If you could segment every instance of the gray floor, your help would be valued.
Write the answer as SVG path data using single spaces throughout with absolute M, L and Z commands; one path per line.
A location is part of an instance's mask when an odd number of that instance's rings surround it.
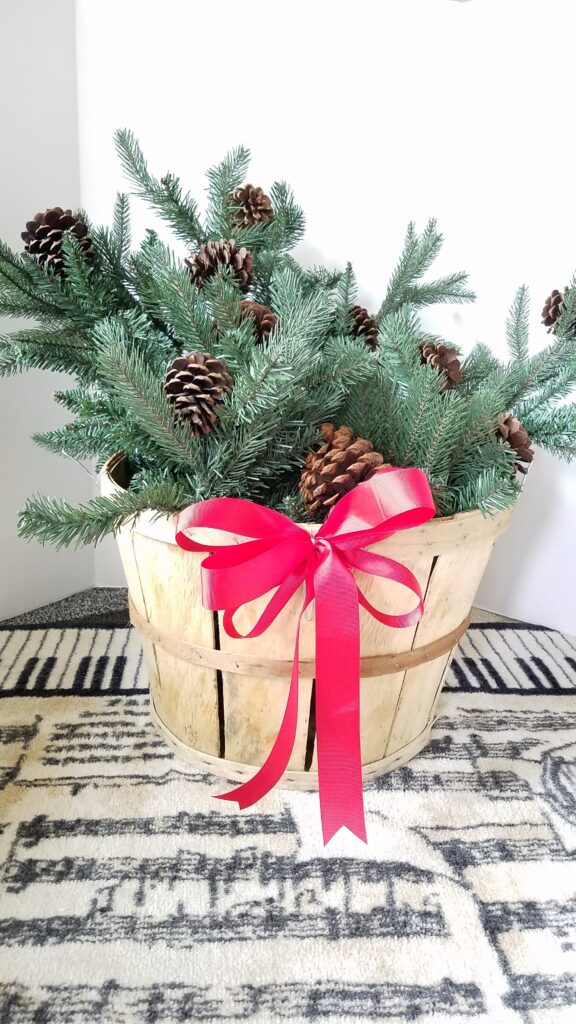
M 0 623 L 2 627 L 17 626 L 67 625 L 108 626 L 121 626 L 129 624 L 127 590 L 123 588 L 99 588 L 93 587 L 64 599 L 7 619 Z
M 2 621 L 0 625 L 5 628 L 11 626 L 75 625 L 98 626 L 124 626 L 129 624 L 127 590 L 123 588 L 98 588 L 94 587 L 80 592 L 62 600 Z M 491 612 L 475 608 L 472 613 L 472 622 L 490 621 L 514 621 Z

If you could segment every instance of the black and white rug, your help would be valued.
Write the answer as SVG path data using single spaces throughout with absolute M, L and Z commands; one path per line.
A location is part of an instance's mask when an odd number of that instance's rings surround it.
M 211 799 L 222 784 L 177 761 L 150 724 L 140 649 L 133 631 L 125 628 L 67 628 L 48 622 L 0 631 L 0 911 L 0 1024 L 244 1024 L 331 1022 L 335 1024 L 428 1024 L 575 1024 L 576 1013 L 576 642 L 550 630 L 503 625 L 473 625 L 455 657 L 430 747 L 408 765 L 365 788 L 369 846 L 343 834 L 322 848 L 316 794 L 275 791 L 256 809 L 239 813 L 232 804 Z

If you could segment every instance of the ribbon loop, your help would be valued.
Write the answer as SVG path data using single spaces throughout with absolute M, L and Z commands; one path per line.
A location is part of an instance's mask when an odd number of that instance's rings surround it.
M 363 802 L 359 707 L 360 669 L 360 605 L 379 621 L 396 629 L 415 624 L 423 614 L 422 593 L 417 579 L 407 567 L 386 556 L 363 550 L 397 531 L 420 525 L 436 514 L 427 478 L 420 470 L 384 468 L 340 499 L 315 535 L 275 511 L 245 500 L 231 498 L 211 499 L 188 507 L 177 518 L 176 541 L 184 550 L 213 552 L 202 562 L 203 603 L 207 608 L 224 611 L 224 629 L 233 638 L 242 638 L 234 624 L 234 613 L 242 606 L 274 590 L 268 602 L 246 637 L 262 636 L 303 584 L 304 596 L 298 618 L 289 695 L 280 729 L 267 759 L 252 779 L 220 798 L 237 801 L 242 809 L 255 803 L 278 782 L 288 765 L 295 741 L 298 717 L 299 634 L 303 613 L 314 598 L 316 602 L 316 717 L 319 787 L 323 834 L 325 843 L 343 826 L 366 842 Z M 418 602 L 413 611 L 400 615 L 378 610 L 366 599 L 354 578 L 353 569 L 392 580 L 414 592 Z M 219 543 L 220 534 L 228 534 L 227 542 Z M 204 538 L 195 541 L 190 532 Z M 210 540 L 215 532 L 219 541 Z

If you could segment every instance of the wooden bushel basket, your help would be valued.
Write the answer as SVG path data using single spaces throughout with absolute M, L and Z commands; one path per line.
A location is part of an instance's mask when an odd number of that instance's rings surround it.
M 179 756 L 217 775 L 241 782 L 253 776 L 268 754 L 279 729 L 287 698 L 301 594 L 296 595 L 262 637 L 235 641 L 224 632 L 221 616 L 202 607 L 200 567 L 205 554 L 186 552 L 175 544 L 175 519 L 144 514 L 116 535 L 128 586 L 132 621 L 142 640 L 150 685 L 152 718 Z M 363 776 L 372 779 L 408 761 L 427 744 L 434 719 L 435 708 L 454 649 L 467 627 L 474 598 L 497 536 L 507 528 L 512 510 L 486 518 L 476 511 L 440 519 L 391 537 L 370 549 L 403 562 L 419 579 L 425 603 L 424 615 L 416 626 L 400 629 L 385 628 L 361 608 L 361 733 Z M 313 691 L 314 677 L 314 619 L 302 623 L 300 653 L 300 700 L 297 736 L 289 767 L 280 784 L 288 788 L 317 789 Z M 396 584 L 378 577 L 363 576 L 361 584 L 366 596 L 377 607 L 400 614 L 413 606 L 414 597 Z M 101 470 L 101 493 L 111 494 L 127 485 L 124 457 L 116 454 Z M 264 598 L 243 607 L 234 618 L 240 632 L 249 630 L 265 602 Z

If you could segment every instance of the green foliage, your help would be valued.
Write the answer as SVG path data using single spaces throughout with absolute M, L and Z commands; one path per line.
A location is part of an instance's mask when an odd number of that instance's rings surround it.
M 477 343 L 462 363 L 462 369 L 463 379 L 459 389 L 461 393 L 470 393 L 474 391 L 486 380 L 502 369 L 502 364 L 493 354 L 489 347 L 481 343 Z
M 175 420 L 172 409 L 165 396 L 161 383 L 149 362 L 146 351 L 139 350 L 135 342 L 138 336 L 130 330 L 128 324 L 119 320 L 110 319 L 101 321 L 94 332 L 95 340 L 98 346 L 97 355 L 98 374 L 113 396 L 120 402 L 143 433 L 155 444 L 158 466 L 171 465 L 193 467 L 199 456 L 199 447 L 186 429 Z
M 129 197 L 124 194 L 118 194 L 113 211 L 113 226 L 111 231 L 105 227 L 91 228 L 92 245 L 97 257 L 97 263 L 103 272 L 100 276 L 100 286 L 106 285 L 109 299 L 114 309 L 118 305 L 122 308 L 131 308 L 134 304 L 134 298 L 128 287 L 125 268 L 131 252 L 131 231 Z
M 380 324 L 381 347 L 377 358 L 378 368 L 367 389 L 351 392 L 345 407 L 345 421 L 370 440 L 394 465 L 416 465 L 427 473 L 434 491 L 439 514 L 447 515 L 478 508 L 487 515 L 511 504 L 519 493 L 514 452 L 499 437 L 498 419 L 501 412 L 511 411 L 521 419 L 533 441 L 566 459 L 576 457 L 576 404 L 555 408 L 554 402 L 569 395 L 576 386 L 576 340 L 572 334 L 559 334 L 540 352 L 530 358 L 528 346 L 528 297 L 525 289 L 518 290 L 508 319 L 507 336 L 511 358 L 509 364 L 500 363 L 486 346 L 477 344 L 462 364 L 463 380 L 460 386 L 443 394 L 441 374 L 420 361 L 420 346 L 427 337 L 413 307 L 405 305 L 383 317 Z
M 77 547 L 96 543 L 109 533 L 128 523 L 140 512 L 152 507 L 160 514 L 170 512 L 176 507 L 185 505 L 189 499 L 185 488 L 176 483 L 161 483 L 156 485 L 150 484 L 145 491 L 129 490 L 107 497 L 96 497 L 79 506 L 73 506 L 65 501 L 38 496 L 28 499 L 20 517 L 20 535 L 26 538 L 34 538 L 43 543 L 50 543 L 58 548 L 73 545 Z
M 478 508 L 487 515 L 509 506 L 518 496 L 517 456 L 497 431 L 499 415 L 507 410 L 519 417 L 535 442 L 566 459 L 576 457 L 576 405 L 565 402 L 576 385 L 576 281 L 565 297 L 562 314 L 546 346 L 531 356 L 528 337 L 528 298 L 526 288 L 518 290 L 507 321 L 508 362 L 499 361 L 485 344 L 477 344 L 462 362 L 462 383 L 448 391 L 440 371 L 421 361 L 421 345 L 434 339 L 424 330 L 417 310 L 433 302 L 461 302 L 473 299 L 461 272 L 425 281 L 443 240 L 432 219 L 420 235 L 410 223 L 402 252 L 378 311 L 379 347 L 375 353 L 351 335 L 351 308 L 358 302 L 354 269 L 303 268 L 289 252 L 304 234 L 304 216 L 285 182 L 274 183 L 269 190 L 274 215 L 271 221 L 237 229 L 231 194 L 246 181 L 249 152 L 240 146 L 208 171 L 207 216 L 172 174 L 157 179 L 149 170 L 135 137 L 121 130 L 115 142 L 134 190 L 194 252 L 208 240 L 229 236 L 252 251 L 255 278 L 247 295 L 224 266 L 198 290 L 183 261 L 151 230 L 132 251 L 128 196 L 118 195 L 110 228 L 88 225 L 94 257 L 86 261 L 74 237 L 64 237 L 65 274 L 58 278 L 29 255 L 19 255 L 0 243 L 0 313 L 36 321 L 0 339 L 0 376 L 35 368 L 71 373 L 71 386 L 54 397 L 73 419 L 66 426 L 34 436 L 45 450 L 101 464 L 116 451 L 124 452 L 131 479 L 127 489 L 110 497 L 96 498 L 77 508 L 56 499 L 35 497 L 26 504 L 20 519 L 21 535 L 60 545 L 93 543 L 147 509 L 169 514 L 191 502 L 226 495 L 258 500 L 299 520 L 305 515 L 297 484 L 306 453 L 319 442 L 321 422 L 348 423 L 393 465 L 422 467 L 430 479 L 440 516 Z M 167 366 L 177 356 L 196 349 L 226 360 L 235 386 L 218 408 L 218 420 L 210 434 L 197 439 L 176 415 L 162 388 Z M 278 323 L 264 343 L 240 306 L 245 297 L 270 305 Z
M 430 282 L 422 282 L 423 277 L 439 254 L 443 241 L 443 236 L 437 229 L 435 220 L 430 218 L 423 233 L 418 235 L 413 222 L 409 223 L 401 256 L 391 278 L 385 298 L 378 312 L 378 320 L 382 320 L 389 314 L 398 310 L 405 304 L 420 307 L 442 302 L 461 302 L 472 301 L 475 297 L 474 293 L 465 287 L 468 276 L 464 273 L 455 273 Z
M 238 147 L 227 154 L 223 161 L 207 171 L 209 186 L 208 192 L 209 202 L 207 221 L 207 230 L 214 237 L 234 237 L 235 233 L 234 222 L 234 215 L 236 208 L 230 204 L 230 194 L 242 185 L 249 167 L 250 153 L 245 147 Z
M 94 349 L 87 335 L 74 325 L 62 325 L 16 331 L 9 335 L 0 337 L 0 376 L 8 376 L 31 368 L 70 372 L 76 374 L 81 380 L 89 380 L 94 378 Z
M 176 348 L 179 353 L 186 349 L 203 349 L 210 346 L 213 336 L 213 321 L 206 303 L 201 297 L 201 293 L 193 285 L 187 268 L 175 258 L 168 248 L 156 238 L 148 238 L 143 245 L 139 253 L 130 261 L 131 279 L 137 291 L 142 307 L 155 320 L 165 324 L 173 338 L 177 339 Z
M 41 318 L 48 322 L 60 319 L 59 289 L 56 280 L 48 273 L 40 272 L 40 278 L 36 263 L 26 257 L 16 254 L 5 244 L 0 241 L 0 315 L 37 319 Z
M 305 228 L 305 220 L 303 212 L 300 207 L 295 204 L 292 191 L 285 182 L 274 182 L 270 190 L 270 195 L 274 211 L 274 219 L 266 228 L 266 244 L 268 249 L 286 252 L 293 248 L 304 236 Z M 246 239 L 243 240 L 246 245 Z
M 527 362 L 529 354 L 529 307 L 528 292 L 526 286 L 521 286 L 517 292 L 507 320 L 506 330 L 508 349 L 511 360 L 516 360 L 520 362 Z
M 420 346 L 426 339 L 416 312 L 410 305 L 403 305 L 380 320 L 380 362 L 390 375 L 398 384 L 401 392 L 410 392 L 414 374 L 418 374 L 421 365 Z
M 533 441 L 542 447 L 569 461 L 576 457 L 576 404 L 567 405 L 556 408 L 549 404 L 543 403 L 537 405 L 525 413 L 522 421 Z
M 205 233 L 199 217 L 198 206 L 194 200 L 188 193 L 184 193 L 178 179 L 170 174 L 166 174 L 162 179 L 158 179 L 149 172 L 145 159 L 137 141 L 131 131 L 124 129 L 116 133 L 116 146 L 124 171 L 134 187 L 134 194 L 145 200 L 166 222 L 174 232 L 176 236 L 188 244 L 201 244 L 205 237 Z

